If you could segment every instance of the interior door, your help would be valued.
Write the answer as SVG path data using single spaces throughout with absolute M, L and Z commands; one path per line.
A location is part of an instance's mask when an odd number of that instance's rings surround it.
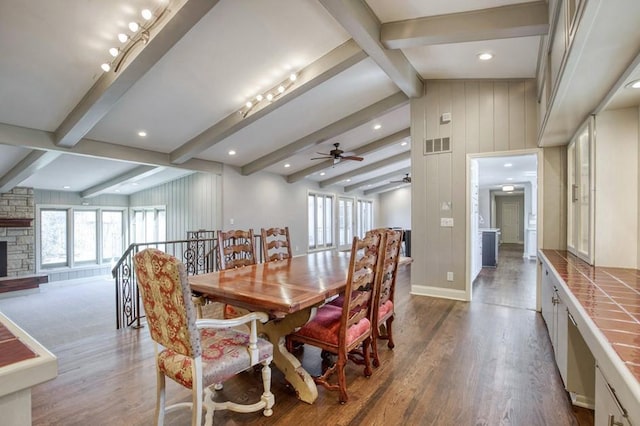
M 338 250 L 346 250 L 350 249 L 352 243 L 355 218 L 354 211 L 355 202 L 353 198 L 339 197 L 338 200 L 338 230 L 337 228 L 338 236 Z
M 513 199 L 515 200 L 504 200 L 502 203 L 502 216 L 501 214 L 502 221 L 501 225 L 502 241 L 504 243 L 520 243 L 519 232 L 521 225 L 521 218 L 522 214 L 520 210 L 520 201 Z

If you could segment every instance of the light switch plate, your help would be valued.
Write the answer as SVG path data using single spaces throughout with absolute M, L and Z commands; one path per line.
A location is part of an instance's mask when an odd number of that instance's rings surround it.
M 453 227 L 454 225 L 454 219 L 452 218 L 441 218 L 441 227 Z

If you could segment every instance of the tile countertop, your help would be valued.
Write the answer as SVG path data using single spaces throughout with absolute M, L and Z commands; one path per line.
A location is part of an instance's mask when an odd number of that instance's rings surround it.
M 600 267 L 591 266 L 566 251 L 544 249 L 540 250 L 563 281 L 597 328 L 604 336 L 633 376 L 640 383 L 640 271 L 635 269 Z

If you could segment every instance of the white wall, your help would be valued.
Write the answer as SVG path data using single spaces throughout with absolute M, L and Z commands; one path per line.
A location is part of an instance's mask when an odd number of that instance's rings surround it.
M 220 225 L 222 199 L 221 186 L 221 179 L 219 175 L 204 173 L 194 173 L 194 174 L 133 194 L 129 197 L 130 207 L 166 206 L 167 240 L 177 240 L 186 239 L 188 231 L 218 229 Z
M 345 195 L 340 191 L 341 187 L 320 189 L 316 182 L 304 180 L 291 184 L 286 182 L 284 177 L 276 174 L 261 172 L 246 176 L 241 175 L 237 168 L 225 165 L 223 169 L 222 186 L 222 215 L 221 219 L 222 229 L 243 229 L 252 228 L 258 233 L 261 227 L 279 227 L 288 226 L 294 255 L 306 253 L 308 244 L 307 221 L 307 195 L 310 190 L 317 193 L 332 194 L 336 196 Z M 374 196 L 363 197 L 359 194 L 351 194 L 345 196 L 374 201 L 374 220 L 375 226 L 381 226 L 379 220 L 381 215 L 378 197 Z
M 376 224 L 380 227 L 400 227 L 404 229 L 411 229 L 411 185 L 391 191 L 381 193 L 379 197 L 380 219 Z
M 638 268 L 638 118 L 637 108 L 624 109 L 604 112 L 596 116 L 595 164 L 595 266 L 611 266 L 633 268 Z
M 531 80 L 514 81 L 427 81 L 424 97 L 411 100 L 412 166 L 413 191 L 412 204 L 412 256 L 415 260 L 412 265 L 412 292 L 420 294 L 466 299 L 466 245 L 468 234 L 466 227 L 466 212 L 467 154 L 511 151 L 537 148 L 536 131 L 537 114 L 535 82 Z M 452 152 L 433 155 L 424 155 L 423 150 L 424 139 L 451 137 Z M 454 227 L 440 227 L 440 220 L 443 216 L 454 218 Z M 452 120 L 443 124 L 440 119 L 442 113 L 451 113 Z M 441 211 L 442 203 L 451 203 L 451 210 Z M 453 272 L 454 281 L 447 281 L 447 272 Z

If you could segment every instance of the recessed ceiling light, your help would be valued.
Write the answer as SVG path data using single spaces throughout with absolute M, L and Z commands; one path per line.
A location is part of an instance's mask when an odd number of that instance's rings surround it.
M 508 167 L 507 168 L 514 166 L 513 165 L 512 163 L 506 163 L 505 162 L 504 167 Z
M 634 80 L 626 85 L 627 88 L 640 89 L 640 80 Z
M 229 150 L 228 152 L 228 156 L 229 155 L 231 156 L 236 155 L 236 151 L 234 150 Z
M 320 175 L 320 176 L 324 176 L 326 173 L 325 172 L 321 172 Z
M 286 168 L 289 168 L 291 165 L 288 163 L 284 164 L 285 169 Z
M 508 177 L 507 179 L 506 177 L 506 180 L 511 181 L 514 179 L 512 177 Z
M 64 188 L 62 189 L 69 189 L 72 187 L 68 185 L 66 185 L 62 187 Z
M 147 136 L 147 132 L 145 131 L 139 131 L 138 134 L 138 136 L 142 137 L 146 137 Z
M 478 54 L 478 59 L 485 61 L 491 60 L 493 58 L 493 54 L 488 52 L 483 52 Z
M 374 125 L 373 129 L 376 130 L 378 130 L 382 127 L 381 124 L 377 124 L 375 125 Z
M 121 191 L 118 189 L 116 189 L 115 192 L 118 193 Z
M 404 146 L 406 146 L 408 143 L 405 141 L 404 141 L 399 145 Z
M 132 182 L 132 186 L 137 186 L 140 184 L 137 182 Z
M 503 191 L 507 192 L 512 191 L 514 190 L 514 186 L 512 185 L 505 185 L 503 186 L 502 187 L 502 191 Z
M 349 182 L 351 181 L 351 179 L 347 179 L 344 181 Z

